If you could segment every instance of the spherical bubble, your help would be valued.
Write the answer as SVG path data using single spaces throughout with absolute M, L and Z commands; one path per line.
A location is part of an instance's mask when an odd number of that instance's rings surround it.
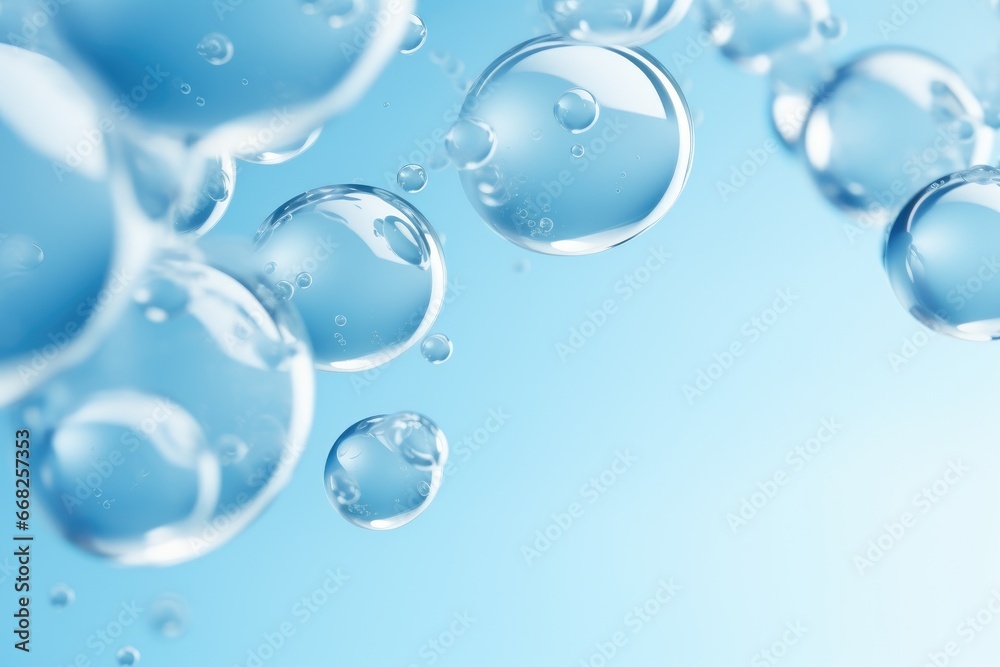
M 834 31 L 836 24 L 831 22 L 828 0 L 704 0 L 707 27 L 715 44 L 726 57 L 755 72 L 765 72 L 782 56 L 793 56 L 795 51 L 819 46 L 823 38 L 821 26 L 828 32 Z
M 804 154 L 820 190 L 832 203 L 869 225 L 888 223 L 918 190 L 935 179 L 989 159 L 993 141 L 992 133 L 984 126 L 982 107 L 960 77 L 945 64 L 926 54 L 906 49 L 886 48 L 868 52 L 838 69 L 834 77 L 817 92 L 803 132 Z
M 556 103 L 554 110 L 555 117 L 562 127 L 574 134 L 580 134 L 592 128 L 599 118 L 599 105 L 591 93 L 581 88 L 574 88 L 562 94 Z M 541 140 L 541 135 L 536 138 Z
M 157 599 L 151 606 L 149 612 L 149 620 L 154 632 L 166 638 L 175 638 L 183 634 L 188 621 L 188 612 L 186 604 L 178 595 L 164 595 Z
M 131 111 L 127 122 L 191 143 L 202 138 L 217 151 L 239 152 L 240 146 L 278 126 L 283 129 L 273 137 L 275 147 L 288 142 L 290 137 L 302 137 L 358 100 L 399 48 L 408 28 L 408 17 L 415 7 L 415 0 L 331 0 L 309 3 L 314 11 L 294 11 L 293 1 L 279 2 L 206 5 L 195 11 L 172 0 L 150 0 L 139 4 L 126 0 L 95 0 L 90 2 L 61 4 L 50 20 L 81 67 L 103 84 L 103 100 L 124 100 Z M 200 107 L 174 87 L 178 77 L 207 103 Z M 242 78 L 252 74 L 253 85 L 242 85 Z M 209 66 L 228 57 L 232 58 L 225 66 Z M 224 24 L 225 36 L 215 32 Z M 237 45 L 231 56 L 228 45 Z M 261 150 L 272 147 L 265 141 Z
M 338 438 L 331 449 L 324 472 L 325 487 L 330 502 L 347 521 L 364 528 L 382 530 L 397 528 L 413 520 L 428 507 L 439 489 L 447 456 L 447 442 L 443 433 L 430 419 L 415 413 L 397 413 L 368 418 L 353 425 Z
M 174 230 L 179 233 L 199 237 L 211 230 L 221 220 L 228 208 L 235 190 L 236 169 L 232 157 L 226 154 L 206 160 L 200 186 L 191 190 L 170 204 Z
M 414 53 L 422 47 L 426 40 L 428 32 L 426 26 L 421 18 L 415 14 L 409 15 L 409 23 L 407 31 L 400 49 L 401 54 L 408 55 Z
M 71 604 L 75 599 L 75 594 L 74 590 L 65 584 L 58 584 L 51 589 L 49 596 L 49 600 L 53 607 L 62 608 Z
M 304 319 L 318 369 L 329 371 L 363 371 L 393 359 L 418 341 L 434 323 L 444 301 L 445 267 L 438 237 L 421 213 L 404 200 L 384 190 L 358 185 L 337 185 L 306 192 L 281 206 L 261 225 L 253 243 L 261 264 L 273 262 L 277 268 L 267 277 L 273 284 L 288 283 L 279 287 L 283 297 L 292 300 Z M 313 277 L 310 289 L 287 290 L 296 276 L 305 270 Z
M 132 287 L 129 307 L 122 312 L 98 349 L 82 362 L 51 379 L 19 405 L 22 414 L 33 414 L 40 497 L 59 530 L 77 546 L 123 565 L 166 565 L 192 559 L 226 542 L 251 521 L 287 481 L 308 433 L 313 401 L 313 376 L 308 348 L 295 335 L 301 326 L 294 311 L 281 306 L 266 286 L 253 276 L 237 279 L 187 253 L 162 256 Z
M 446 148 L 453 163 L 460 169 L 476 169 L 485 164 L 494 154 L 496 147 L 496 138 L 493 129 L 487 124 L 479 119 L 468 117 L 462 117 L 451 128 L 446 137 Z
M 272 165 L 284 163 L 302 154 L 308 150 L 316 143 L 324 129 L 320 127 L 307 134 L 304 138 L 298 137 L 288 141 L 281 140 L 277 145 L 274 140 L 270 139 L 270 135 L 264 134 L 262 140 L 274 145 L 268 148 L 258 148 L 253 142 L 245 148 L 246 152 L 239 154 L 239 159 L 249 163 L 267 165 Z
M 200 40 L 197 46 L 197 52 L 209 63 L 213 65 L 222 65 L 227 63 L 232 59 L 234 52 L 234 46 L 226 35 L 219 33 L 209 33 Z
M 490 128 L 495 136 L 490 154 L 460 171 L 465 192 L 484 222 L 516 245 L 547 254 L 580 255 L 602 251 L 626 241 L 655 224 L 673 205 L 686 183 L 693 155 L 693 132 L 689 110 L 677 84 L 659 63 L 643 52 L 620 48 L 578 44 L 561 39 L 541 38 L 516 47 L 491 65 L 469 93 L 459 122 L 475 122 Z M 617 197 L 619 174 L 628 168 L 630 186 Z M 552 220 L 552 228 L 543 230 L 536 224 L 542 217 Z M 564 119 L 552 111 L 563 106 L 573 111 Z M 530 137 L 532 127 L 543 130 L 539 140 Z M 568 93 L 573 104 L 560 105 Z M 649 155 L 637 163 L 635 155 Z
M 421 352 L 424 358 L 429 362 L 436 365 L 446 362 L 451 356 L 453 351 L 453 343 L 445 334 L 435 334 L 425 339 L 421 346 Z
M 139 663 L 141 658 L 140 652 L 132 646 L 126 646 L 119 649 L 116 653 L 116 659 L 118 664 L 124 666 L 135 665 Z
M 402 167 L 397 174 L 397 183 L 401 189 L 408 193 L 417 193 L 423 190 L 427 186 L 428 178 L 426 171 L 421 165 L 413 164 L 409 164 Z
M 1000 272 L 996 257 L 1000 249 L 1000 171 L 992 167 L 980 166 L 944 178 L 931 184 L 908 203 L 889 230 L 884 257 L 885 267 L 895 294 L 911 315 L 933 330 L 964 340 L 985 341 L 1000 339 L 1000 281 L 994 280 Z
M 579 41 L 615 45 L 639 45 L 652 41 L 680 23 L 692 5 L 692 0 L 540 0 L 541 9 L 553 29 L 565 36 Z

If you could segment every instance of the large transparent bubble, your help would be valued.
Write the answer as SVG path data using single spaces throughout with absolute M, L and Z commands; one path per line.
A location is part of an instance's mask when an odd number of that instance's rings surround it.
M 94 105 L 67 71 L 47 57 L 7 45 L 0 46 L 0 154 L 3 175 L 0 181 L 0 309 L 4 319 L 0 331 L 0 405 L 18 398 L 73 359 L 79 357 L 100 338 L 103 325 L 113 318 L 127 289 L 150 254 L 156 237 L 142 219 L 126 219 L 116 213 L 109 181 L 105 148 L 95 131 L 100 120 Z
M 276 293 L 293 303 L 302 315 L 313 349 L 317 369 L 329 371 L 363 371 L 393 359 L 417 342 L 431 327 L 443 305 L 446 274 L 440 242 L 424 216 L 404 200 L 384 190 L 363 186 L 338 185 L 311 190 L 282 205 L 261 225 L 254 241 L 259 270 L 264 270 Z
M 428 418 L 415 413 L 398 413 L 368 418 L 353 425 L 337 439 L 330 451 L 324 471 L 325 488 L 330 502 L 345 519 L 360 527 L 376 530 L 385 530 L 397 528 L 413 520 L 428 507 L 438 492 L 448 451 L 446 438 L 438 426 Z
M 129 303 L 102 344 L 88 359 L 56 376 L 19 404 L 21 419 L 33 432 L 40 498 L 64 536 L 82 548 L 119 563 L 129 565 L 164 565 L 189 560 L 221 545 L 252 521 L 287 481 L 308 433 L 313 407 L 313 375 L 308 347 L 296 337 L 297 317 L 254 277 L 240 281 L 192 256 L 172 254 L 160 259 L 130 288 Z
M 988 161 L 993 143 L 993 133 L 983 122 L 983 108 L 958 74 L 938 59 L 911 49 L 887 48 L 868 52 L 838 69 L 835 76 L 818 91 L 803 131 L 804 153 L 821 192 L 835 205 L 851 214 L 867 226 L 888 223 L 915 193 L 939 177 Z
M 91 0 L 63 3 L 51 19 L 69 52 L 106 89 L 105 101 L 157 134 L 173 136 L 189 143 L 202 138 L 211 143 L 216 154 L 224 151 L 240 155 L 259 154 L 303 140 L 327 119 L 358 99 L 397 51 L 407 31 L 415 0 L 270 0 L 262 3 L 227 0 L 180 2 L 173 0 Z
M 660 64 L 643 51 L 576 43 L 548 37 L 523 43 L 494 62 L 472 88 L 464 104 L 461 117 L 448 135 L 448 149 L 453 162 L 459 167 L 465 192 L 483 220 L 504 238 L 527 249 L 554 255 L 582 255 L 602 251 L 626 241 L 652 226 L 667 213 L 684 188 L 693 159 L 693 132 L 690 113 L 678 85 Z
M 690 8 L 693 0 L 540 0 L 541 9 L 554 30 L 570 38 L 585 42 L 633 46 L 650 42 L 680 23 Z
M 947 177 L 935 182 L 921 192 L 905 207 L 891 228 L 887 239 L 884 262 L 893 290 L 908 312 L 931 329 L 960 339 L 983 341 L 1000 339 L 1000 171 L 992 167 L 980 166 Z
M 703 0 L 706 23 L 714 42 L 725 56 L 740 65 L 756 72 L 766 72 L 779 60 L 789 56 L 796 57 L 798 51 L 807 51 L 821 44 L 826 34 L 830 35 L 831 16 L 827 0 Z

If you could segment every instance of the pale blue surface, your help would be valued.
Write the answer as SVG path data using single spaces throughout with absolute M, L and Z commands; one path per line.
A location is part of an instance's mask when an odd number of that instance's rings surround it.
M 1000 653 L 1000 617 L 967 643 L 959 626 L 1000 588 L 999 348 L 931 336 L 899 306 L 880 265 L 882 233 L 871 229 L 849 239 L 842 218 L 818 193 L 800 160 L 774 152 L 747 184 L 723 202 L 716 184 L 769 139 L 766 84 L 709 50 L 684 67 L 675 60 L 699 29 L 692 19 L 647 48 L 682 82 L 689 81 L 688 102 L 701 114 L 692 179 L 667 219 L 626 245 L 592 257 L 564 258 L 528 254 L 498 237 L 476 218 L 453 171 L 431 171 L 428 188 L 411 199 L 443 234 L 452 296 L 435 327 L 456 342 L 450 362 L 433 367 L 414 349 L 375 373 L 320 376 L 314 433 L 289 486 L 260 519 L 225 547 L 199 560 L 168 569 L 116 569 L 73 548 L 37 519 L 34 652 L 10 664 L 67 665 L 80 653 L 97 665 L 113 665 L 115 650 L 129 643 L 142 652 L 142 666 L 247 666 L 247 655 L 285 624 L 295 632 L 265 665 L 406 667 L 431 664 L 429 643 L 453 629 L 464 632 L 434 665 L 578 665 L 621 631 L 628 638 L 610 665 L 747 665 L 798 621 L 807 630 L 780 665 L 920 666 L 954 640 L 961 665 L 995 664 Z M 500 53 L 544 30 L 543 19 L 528 3 L 438 2 L 421 3 L 429 40 L 415 55 L 398 57 L 354 111 L 330 124 L 314 148 L 286 165 L 240 166 L 232 208 L 214 232 L 248 237 L 276 206 L 307 189 L 359 179 L 390 188 L 401 165 L 428 162 L 426 148 L 445 133 L 462 99 L 445 69 L 473 78 Z M 350 526 L 329 506 L 322 484 L 323 463 L 336 436 L 360 418 L 405 409 L 425 413 L 443 428 L 451 445 L 450 468 L 435 503 L 409 526 L 379 534 Z M 930 1 L 886 39 L 879 27 L 894 11 L 889 0 L 840 0 L 833 8 L 848 20 L 848 35 L 832 49 L 839 57 L 880 43 L 929 49 L 966 74 L 995 50 L 999 22 L 985 3 Z M 191 610 L 186 633 L 172 641 L 154 637 L 150 602 L 163 591 L 181 594 Z M 906 511 L 916 522 L 880 562 L 860 576 L 853 559 Z M 762 511 L 734 535 L 725 518 L 780 470 L 788 480 Z M 583 509 L 567 532 L 529 566 L 521 551 L 575 502 Z M 692 405 L 682 391 L 738 341 L 743 355 Z M 99 656 L 89 637 L 134 601 L 146 611 Z M 614 312 L 580 350 L 562 360 L 556 346 L 569 341 L 609 299 Z M 913 498 L 959 460 L 969 468 L 938 504 Z M 809 462 L 793 451 L 824 429 L 823 419 L 836 421 L 837 435 Z M 76 590 L 76 602 L 58 611 L 47 606 L 48 587 L 64 580 Z M 648 622 L 631 610 L 658 595 L 669 600 Z M 905 339 L 923 344 L 912 360 L 894 369 L 889 354 L 903 354 Z M 325 585 L 336 592 L 312 612 L 301 601 Z M 452 67 L 431 62 L 435 50 L 450 53 Z M 13 595 L 7 578 L 0 599 L 8 610 Z M 655 272 L 656 256 L 661 247 L 671 258 Z M 532 270 L 517 274 L 513 264 L 526 257 Z M 770 320 L 774 302 L 787 313 Z M 790 309 L 777 295 L 790 290 Z

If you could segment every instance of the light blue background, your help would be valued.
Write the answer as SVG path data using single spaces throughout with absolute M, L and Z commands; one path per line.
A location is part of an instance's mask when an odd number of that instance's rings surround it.
M 924 665 L 928 654 L 956 641 L 959 665 L 1000 665 L 1000 617 L 968 644 L 956 627 L 1000 589 L 1000 348 L 933 337 L 909 363 L 894 370 L 888 357 L 922 329 L 899 306 L 880 267 L 880 233 L 872 230 L 850 241 L 842 217 L 821 199 L 797 157 L 780 152 L 725 203 L 716 183 L 769 138 L 766 81 L 739 70 L 710 50 L 680 69 L 673 59 L 700 27 L 693 19 L 648 47 L 687 87 L 689 104 L 699 115 L 694 172 L 678 204 L 657 227 L 620 248 L 588 258 L 551 258 L 520 251 L 478 221 L 452 170 L 433 171 L 427 190 L 410 198 L 443 234 L 454 298 L 435 326 L 456 342 L 452 360 L 432 367 L 414 350 L 367 378 L 321 375 L 313 435 L 289 486 L 259 519 L 228 545 L 196 561 L 166 569 L 119 569 L 78 551 L 36 520 L 33 652 L 3 664 L 68 665 L 81 653 L 98 665 L 112 665 L 114 649 L 129 642 L 141 650 L 143 666 L 238 666 L 286 621 L 296 630 L 267 665 L 432 665 L 426 648 L 466 612 L 475 620 L 434 665 L 578 665 L 621 630 L 628 639 L 609 665 L 752 665 L 758 651 L 781 639 L 788 622 L 808 629 L 780 664 L 844 666 Z M 544 30 L 533 3 L 427 1 L 419 7 L 431 34 L 421 52 L 398 57 L 354 110 L 330 123 L 316 147 L 296 160 L 273 167 L 241 165 L 232 208 L 213 234 L 251 235 L 261 220 L 286 199 L 314 187 L 357 180 L 383 187 L 421 140 L 448 126 L 444 113 L 463 99 L 433 54 L 446 54 L 473 79 L 500 53 Z M 395 532 L 373 533 L 346 524 L 329 505 L 322 486 L 323 463 L 336 436 L 360 418 L 403 409 L 422 411 L 439 423 L 451 440 L 453 467 L 432 507 L 416 521 Z M 894 8 L 887 0 L 835 0 L 834 9 L 848 21 L 849 35 L 831 48 L 838 59 L 873 45 L 902 44 L 929 49 L 969 75 L 997 50 L 1000 19 L 983 2 L 931 0 L 886 40 L 878 27 Z M 182 595 L 191 611 L 185 634 L 176 640 L 159 639 L 148 625 L 151 600 L 166 592 Z M 745 354 L 692 405 L 681 390 L 735 341 L 747 342 Z M 726 517 L 779 470 L 790 476 L 775 498 L 735 535 Z M 861 575 L 853 559 L 907 510 L 917 521 L 881 560 Z M 555 349 L 608 298 L 620 308 L 584 347 L 563 362 Z M 748 343 L 740 328 L 772 303 L 777 290 L 790 290 L 800 299 L 758 342 Z M 133 598 L 147 612 L 99 656 L 87 640 Z M 521 550 L 575 501 L 584 513 L 529 566 Z M 797 472 L 784 458 L 832 418 L 844 427 L 816 458 Z M 911 499 L 958 460 L 970 469 L 930 511 L 923 515 Z M 614 286 L 662 245 L 672 258 L 627 302 Z M 638 459 L 595 503 L 581 497 L 581 487 L 626 451 Z M 292 608 L 322 585 L 330 568 L 350 578 L 305 624 Z M 636 634 L 625 616 L 671 579 L 681 590 Z M 491 410 L 503 410 L 510 419 L 476 452 L 459 444 L 486 423 Z M 63 610 L 50 609 L 45 594 L 58 581 L 74 587 L 78 600 Z M 0 569 L 4 610 L 13 603 L 10 574 Z M 520 274 L 512 266 L 526 258 L 532 269 Z

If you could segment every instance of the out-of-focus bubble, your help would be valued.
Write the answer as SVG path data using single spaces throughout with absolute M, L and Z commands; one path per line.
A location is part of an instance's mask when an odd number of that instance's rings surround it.
M 427 186 L 428 178 L 426 171 L 421 165 L 413 164 L 409 164 L 402 167 L 397 174 L 397 183 L 404 192 L 411 193 L 417 193 L 423 190 Z
M 256 164 L 269 165 L 281 164 L 301 155 L 312 147 L 319 138 L 322 132 L 322 126 L 311 131 L 304 139 L 296 138 L 289 142 L 277 144 L 270 148 L 260 148 L 261 145 L 275 143 L 270 134 L 264 133 L 241 145 L 241 150 L 246 151 L 238 156 L 243 161 Z
M 984 341 L 1000 339 L 1000 263 L 997 259 L 1000 248 L 1000 171 L 992 167 L 980 166 L 935 181 L 906 205 L 890 229 L 884 256 L 885 267 L 895 294 L 910 314 L 932 330 L 965 340 Z
M 992 132 L 984 125 L 982 107 L 959 75 L 941 61 L 918 51 L 886 47 L 863 54 L 842 67 L 817 92 L 803 132 L 804 154 L 819 188 L 826 198 L 868 226 L 888 223 L 915 193 L 935 179 L 988 160 L 993 144 Z
M 487 136 L 485 131 L 473 132 L 471 127 L 488 128 L 489 141 L 465 141 L 479 147 L 456 161 L 466 194 L 484 221 L 504 238 L 530 250 L 555 255 L 581 255 L 602 251 L 631 239 L 660 220 L 677 199 L 686 182 L 693 157 L 693 132 L 690 114 L 678 86 L 660 64 L 642 51 L 577 43 L 555 38 L 541 38 L 518 46 L 491 64 L 470 92 L 452 134 Z M 532 128 L 541 130 L 541 136 L 532 137 Z M 618 175 L 627 170 L 627 183 Z
M 397 51 L 407 32 L 415 0 L 337 0 L 302 4 L 297 0 L 277 0 L 265 3 L 214 2 L 192 8 L 170 0 L 150 0 L 140 4 L 127 0 L 95 0 L 90 2 L 61 4 L 50 20 L 76 60 L 103 85 L 105 102 L 117 100 L 130 108 L 129 120 L 159 135 L 193 143 L 204 140 L 212 152 L 238 153 L 246 137 L 280 125 L 285 138 L 275 136 L 275 147 L 287 142 L 287 137 L 302 137 L 358 100 Z M 192 96 L 183 95 L 173 84 L 181 75 Z M 207 100 L 203 107 L 192 102 L 193 95 Z M 253 85 L 243 85 L 242 79 L 252 75 Z M 223 67 L 206 64 L 227 62 Z
M 422 47 L 426 40 L 428 32 L 426 26 L 421 18 L 415 14 L 410 14 L 407 31 L 400 49 L 401 54 L 408 55 L 414 53 Z
M 397 528 L 413 520 L 428 507 L 439 489 L 447 456 L 447 441 L 442 431 L 430 419 L 415 413 L 397 413 L 368 418 L 355 424 L 342 434 L 333 445 L 327 460 L 324 473 L 325 488 L 330 502 L 345 519 L 360 527 L 376 530 L 385 530 Z
M 444 363 L 451 357 L 453 350 L 453 343 L 445 334 L 434 334 L 425 339 L 421 346 L 421 352 L 424 358 L 429 362 L 436 365 Z
M 164 595 L 157 599 L 151 606 L 149 613 L 149 619 L 154 632 L 166 638 L 175 638 L 183 634 L 188 622 L 188 611 L 183 599 L 175 595 Z
M 203 179 L 201 187 L 187 194 L 185 200 L 174 202 L 173 207 L 174 230 L 182 234 L 189 234 L 193 236 L 202 236 L 214 227 L 221 219 L 227 210 L 234 192 L 236 171 L 233 159 L 228 154 L 207 160 L 205 164 Z
M 234 46 L 226 35 L 219 33 L 209 33 L 198 42 L 197 51 L 207 62 L 213 65 L 222 65 L 227 63 L 232 59 L 234 52 Z
M 132 646 L 126 646 L 119 649 L 116 653 L 116 659 L 118 664 L 124 666 L 136 665 L 140 662 L 141 656 L 140 652 Z
M 496 148 L 496 137 L 492 128 L 483 121 L 473 117 L 461 117 L 450 129 L 445 140 L 448 153 L 453 163 L 460 169 L 475 169 L 480 167 L 492 157 Z
M 63 608 L 73 603 L 75 599 L 75 594 L 74 590 L 65 584 L 58 584 L 51 589 L 49 596 L 50 604 L 54 607 L 59 608 Z
M 443 305 L 445 285 L 445 265 L 438 238 L 424 216 L 404 200 L 384 190 L 363 186 L 337 185 L 306 192 L 281 206 L 261 225 L 253 243 L 261 267 L 273 263 L 276 268 L 267 277 L 284 298 L 292 300 L 305 321 L 317 369 L 329 371 L 361 371 L 383 364 L 405 351 L 428 332 Z M 304 271 L 312 277 L 310 289 L 294 289 L 292 282 Z
M 308 433 L 313 403 L 313 375 L 308 347 L 295 336 L 301 326 L 294 311 L 283 307 L 257 276 L 231 277 L 240 273 L 227 263 L 226 273 L 187 254 L 173 253 L 158 260 L 129 288 L 131 305 L 120 314 L 102 344 L 86 360 L 54 377 L 18 405 L 22 413 L 33 412 L 41 500 L 63 534 L 81 548 L 124 565 L 166 565 L 189 560 L 220 546 L 252 521 L 287 481 Z
M 541 9 L 553 29 L 565 36 L 579 41 L 612 45 L 639 45 L 652 41 L 680 23 L 692 5 L 692 0 L 540 0 Z
M 805 124 L 813 105 L 814 101 L 829 81 L 835 77 L 837 71 L 829 62 L 823 50 L 810 53 L 804 53 L 795 58 L 783 60 L 771 72 L 772 99 L 771 104 L 771 121 L 773 129 L 787 148 L 796 150 L 800 146 Z
M 775 62 L 786 56 L 797 57 L 796 52 L 820 46 L 824 38 L 821 27 L 828 33 L 834 29 L 827 0 L 703 0 L 707 26 L 714 42 L 724 55 L 738 64 L 756 72 L 766 72 Z

